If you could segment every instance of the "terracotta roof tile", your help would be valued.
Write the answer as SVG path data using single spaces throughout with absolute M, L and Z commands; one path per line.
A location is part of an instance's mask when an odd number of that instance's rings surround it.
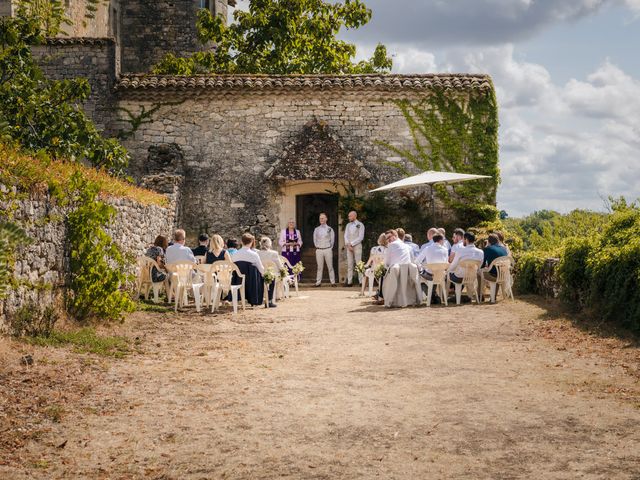
M 287 76 L 245 75 L 170 76 L 160 75 L 137 75 L 122 75 L 114 88 L 119 91 L 175 91 L 198 90 L 220 91 L 237 90 L 253 91 L 272 90 L 302 90 L 306 89 L 323 90 L 337 89 L 350 90 L 396 90 L 400 89 L 425 90 L 440 88 L 458 90 L 488 90 L 493 88 L 490 76 L 479 74 L 436 74 L 402 75 L 391 74 L 385 75 L 291 75 Z

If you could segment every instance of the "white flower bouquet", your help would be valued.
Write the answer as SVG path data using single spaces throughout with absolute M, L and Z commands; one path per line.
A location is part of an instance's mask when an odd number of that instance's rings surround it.
M 276 280 L 276 274 L 273 269 L 270 267 L 265 270 L 265 271 L 263 275 L 263 279 L 265 284 L 269 284 Z
M 300 275 L 304 270 L 305 269 L 302 262 L 299 262 L 293 266 L 292 269 L 292 273 L 295 275 Z
M 379 280 L 381 278 L 386 274 L 387 270 L 386 265 L 385 267 L 384 263 L 381 263 L 376 266 L 374 270 L 374 274 L 375 278 Z
M 284 267 L 279 270 L 279 276 L 280 280 L 284 280 L 289 274 L 288 269 L 285 267 Z
M 355 267 L 356 272 L 361 275 L 364 275 L 366 269 L 364 261 L 358 261 Z

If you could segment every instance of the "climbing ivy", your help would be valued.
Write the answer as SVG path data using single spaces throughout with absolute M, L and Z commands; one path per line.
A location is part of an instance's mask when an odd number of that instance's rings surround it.
M 469 226 L 495 219 L 498 213 L 494 206 L 499 179 L 498 156 L 498 119 L 495 93 L 492 88 L 482 92 L 466 94 L 453 94 L 443 89 L 435 89 L 433 93 L 418 102 L 402 99 L 395 102 L 407 122 L 413 143 L 413 148 L 403 148 L 384 142 L 378 143 L 406 160 L 418 170 L 436 170 L 488 175 L 491 179 L 466 182 L 446 187 L 436 186 L 438 198 L 448 207 L 454 210 L 461 223 Z M 408 170 L 398 163 L 386 163 L 409 174 Z
M 23 245 L 30 242 L 31 240 L 22 229 L 14 223 L 6 222 L 0 222 L 0 299 L 6 295 L 6 291 L 12 279 L 12 264 L 14 249 L 19 245 Z
M 70 205 L 72 209 L 67 218 L 67 235 L 70 263 L 70 276 L 67 309 L 79 320 L 95 317 L 108 320 L 121 319 L 123 313 L 133 311 L 135 304 L 124 287 L 132 278 L 123 272 L 130 263 L 109 235 L 105 232 L 104 227 L 113 219 L 115 212 L 114 208 L 97 199 L 99 188 L 95 183 L 87 180 L 81 174 L 77 173 L 70 178 Z

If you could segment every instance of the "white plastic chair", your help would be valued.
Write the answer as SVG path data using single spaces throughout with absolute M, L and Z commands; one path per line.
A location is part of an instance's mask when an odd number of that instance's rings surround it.
M 200 265 L 201 264 L 205 264 L 206 262 L 206 255 L 197 255 L 199 256 L 195 256 L 196 263 Z
M 492 281 L 485 278 L 484 281 L 488 283 L 490 288 L 490 302 L 495 304 L 498 284 L 500 286 L 504 298 L 510 298 L 515 301 L 512 289 L 511 267 L 512 263 L 511 257 L 506 256 L 496 258 L 484 271 L 490 272 L 495 267 L 497 271 L 497 276 L 495 281 Z
M 240 292 L 242 301 L 242 309 L 245 310 L 246 301 L 245 298 L 245 275 L 241 273 L 239 269 L 235 263 L 223 260 L 217 261 L 212 264 L 212 272 L 215 273 L 219 285 L 218 296 L 211 305 L 213 312 L 219 301 L 219 297 L 226 297 L 229 292 L 231 292 L 234 314 L 237 314 L 238 308 L 238 292 Z M 241 285 L 232 285 L 232 280 L 234 271 L 241 280 Z
M 212 264 L 203 264 L 197 265 L 196 269 L 203 279 L 203 285 L 202 289 L 204 305 L 207 306 L 211 306 L 213 313 L 217 307 L 220 299 L 220 285 L 217 279 L 217 275 L 214 273 Z
M 149 290 L 153 288 L 154 298 L 154 303 L 159 303 L 159 293 L 164 284 L 167 291 L 166 281 L 158 282 L 153 282 L 151 273 L 154 266 L 160 272 L 160 268 L 157 262 L 152 258 L 145 256 L 141 256 L 137 258 L 138 274 L 136 280 L 137 294 L 138 298 L 143 292 L 144 294 L 145 300 L 148 300 Z
M 274 272 L 276 276 L 274 286 L 272 297 L 270 300 L 268 297 L 268 286 L 265 282 L 265 304 L 267 307 L 269 302 L 276 304 L 276 299 L 278 290 L 280 289 L 283 282 L 279 275 L 279 270 L 275 262 L 267 260 L 262 262 L 265 270 L 270 269 Z
M 459 263 L 460 267 L 464 269 L 463 281 L 460 283 L 453 282 L 454 284 L 456 299 L 456 304 L 460 306 L 463 287 L 469 296 L 476 299 L 476 303 L 480 304 L 478 293 L 478 281 L 477 274 L 482 262 L 479 260 L 472 260 L 463 260 Z M 448 282 L 450 282 L 449 278 Z
M 193 272 L 197 265 L 195 262 L 179 262 L 181 263 L 167 264 L 167 270 L 172 273 L 171 282 L 171 290 L 175 297 L 175 312 L 181 306 L 188 306 L 188 291 L 191 287 L 197 312 L 201 312 L 201 288 L 203 283 L 193 281 Z
M 424 264 L 422 267 L 432 272 L 433 280 L 428 280 L 421 276 L 421 283 L 426 284 L 427 286 L 427 306 L 430 307 L 434 285 L 437 292 L 447 307 L 448 304 L 447 271 L 449 267 L 449 263 L 435 263 L 433 264 Z
M 375 270 L 378 265 L 384 262 L 384 255 L 374 254 L 371 259 L 371 265 L 365 271 L 363 275 L 361 291 L 361 295 L 364 295 L 364 291 L 368 280 L 369 286 L 368 293 L 369 297 L 373 296 L 373 290 L 376 279 L 375 276 Z
M 290 296 L 290 285 L 293 284 L 296 292 L 296 296 L 299 296 L 299 290 L 298 275 L 290 274 L 285 277 L 283 284 L 286 299 Z M 288 259 L 284 256 L 280 256 L 280 260 L 285 267 L 291 270 L 293 267 Z

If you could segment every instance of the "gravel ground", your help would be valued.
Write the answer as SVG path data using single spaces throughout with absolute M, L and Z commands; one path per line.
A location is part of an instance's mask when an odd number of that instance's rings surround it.
M 240 315 L 138 312 L 108 332 L 128 336 L 138 351 L 121 360 L 34 346 L 0 338 L 0 479 L 257 479 L 268 478 L 323 479 L 350 478 L 420 479 L 431 478 L 640 479 L 640 354 L 636 343 L 583 332 L 535 299 L 478 306 L 385 309 L 359 297 L 355 289 L 304 289 L 299 297 L 282 302 L 276 309 L 254 309 Z M 21 366 L 20 356 L 32 353 L 35 365 Z

